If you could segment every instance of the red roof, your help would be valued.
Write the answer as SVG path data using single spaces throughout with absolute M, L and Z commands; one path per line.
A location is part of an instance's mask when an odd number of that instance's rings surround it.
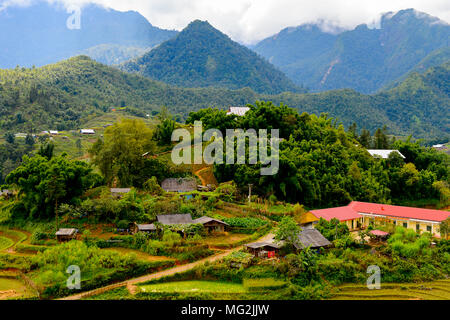
M 441 222 L 447 219 L 450 215 L 450 211 L 445 211 L 419 208 L 399 206 L 380 204 L 360 202 L 352 202 L 348 205 L 355 211 L 361 213 L 366 213 L 385 216 L 402 218 L 422 220 Z
M 360 215 L 350 207 L 349 206 L 346 206 L 342 207 L 330 208 L 326 209 L 314 210 L 309 211 L 318 218 L 322 218 L 328 221 L 329 221 L 334 218 L 338 219 L 340 221 L 344 221 L 356 219 L 361 218 L 361 215 Z
M 379 230 L 374 230 L 370 231 L 370 233 L 376 236 L 385 236 L 390 235 L 388 234 L 390 233 Z
M 353 201 L 347 206 L 309 211 L 318 218 L 323 218 L 328 221 L 334 218 L 338 219 L 340 221 L 344 221 L 356 219 L 361 217 L 360 213 L 364 213 L 385 216 L 401 218 L 441 222 L 450 217 L 450 212 L 446 211 L 398 206 L 382 204 L 359 202 Z

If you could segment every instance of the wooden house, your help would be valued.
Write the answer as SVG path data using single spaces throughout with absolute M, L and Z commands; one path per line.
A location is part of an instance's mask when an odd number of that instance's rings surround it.
M 137 224 L 135 223 L 132 227 L 132 233 L 134 234 L 140 232 L 148 233 L 152 233 L 157 231 L 157 227 L 153 224 Z
M 202 224 L 209 234 L 210 233 L 221 233 L 225 232 L 225 228 L 229 225 L 228 224 L 220 220 L 211 218 L 206 216 L 202 217 L 194 220 L 193 223 L 200 224 Z
M 78 230 L 73 228 L 60 228 L 55 234 L 59 242 L 65 242 L 76 239 L 78 232 Z

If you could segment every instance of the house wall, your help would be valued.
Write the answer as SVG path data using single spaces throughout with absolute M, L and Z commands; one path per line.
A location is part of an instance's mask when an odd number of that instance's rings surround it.
M 372 222 L 375 225 L 383 224 L 387 223 L 405 227 L 409 229 L 413 229 L 414 231 L 418 231 L 421 233 L 425 232 L 429 232 L 434 235 L 440 237 L 439 227 L 439 223 L 423 222 L 413 221 L 409 219 L 394 218 L 384 217 L 380 217 L 365 215 L 363 218 L 363 225 L 366 229 Z M 430 230 L 431 227 L 431 232 Z

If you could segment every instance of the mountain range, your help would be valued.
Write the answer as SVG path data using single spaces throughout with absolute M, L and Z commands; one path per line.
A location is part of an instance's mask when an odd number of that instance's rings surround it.
M 62 6 L 41 1 L 28 7 L 10 6 L 0 12 L 0 68 L 12 68 L 18 65 L 28 67 L 35 65 L 40 66 L 56 62 L 80 54 L 90 54 L 101 62 L 108 63 L 120 63 L 144 53 L 156 45 L 176 35 L 176 31 L 165 30 L 152 26 L 140 13 L 132 11 L 121 12 L 96 5 L 88 5 L 83 7 L 81 11 L 79 29 L 68 29 L 67 22 L 72 15 Z
M 251 48 L 283 71 L 298 85 L 302 84 L 314 91 L 320 91 L 344 88 L 351 88 L 363 93 L 372 93 L 407 75 L 410 71 L 423 69 L 442 63 L 450 59 L 449 49 L 450 43 L 450 25 L 439 19 L 413 9 L 408 9 L 393 13 L 387 13 L 382 16 L 379 26 L 375 28 L 369 28 L 366 24 L 359 25 L 355 29 L 343 32 L 339 30 L 335 33 L 324 32 L 318 24 L 308 24 L 292 28 L 287 28 L 275 35 L 263 40 Z
M 278 70 L 251 50 L 233 41 L 227 36 L 212 26 L 206 21 L 196 20 L 190 24 L 174 38 L 166 41 L 141 57 L 132 61 L 122 64 L 121 69 L 130 72 L 135 72 L 147 77 L 174 85 L 185 87 L 221 87 L 231 89 L 237 89 L 248 87 L 257 92 L 262 93 L 276 94 L 285 91 L 299 92 L 303 90 L 295 86 L 293 82 Z

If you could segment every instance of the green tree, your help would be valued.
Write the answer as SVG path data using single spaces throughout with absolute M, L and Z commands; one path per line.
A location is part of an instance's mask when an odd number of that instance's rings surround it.
M 288 245 L 292 246 L 299 245 L 299 236 L 302 230 L 298 225 L 293 218 L 289 216 L 285 216 L 280 222 L 277 230 L 275 234 L 275 238 L 274 239 L 278 242 L 284 241 Z
M 155 144 L 152 140 L 152 132 L 146 125 L 143 120 L 131 119 L 124 119 L 105 130 L 104 140 L 98 140 L 91 149 L 90 152 L 93 158 L 93 163 L 97 165 L 109 185 L 118 184 L 119 186 L 126 187 L 132 186 L 138 180 L 142 180 L 141 174 L 145 167 L 145 159 L 144 154 L 154 152 L 155 148 Z M 141 185 L 136 185 L 136 187 L 141 187 Z
M 52 218 L 55 214 L 57 205 L 65 203 L 70 204 L 77 203 L 80 197 L 87 189 L 101 184 L 102 179 L 99 175 L 94 173 L 90 165 L 85 162 L 68 160 L 65 156 L 54 157 L 50 160 L 39 155 L 32 157 L 24 156 L 22 164 L 7 176 L 6 181 L 8 184 L 14 186 L 19 192 L 19 208 L 23 208 L 25 212 L 15 212 L 15 214 L 22 214 L 26 213 L 30 218 Z

